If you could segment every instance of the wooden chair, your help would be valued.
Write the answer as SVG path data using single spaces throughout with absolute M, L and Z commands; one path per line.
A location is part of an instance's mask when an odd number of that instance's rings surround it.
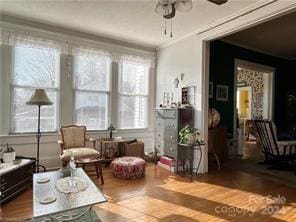
M 274 123 L 270 120 L 255 120 L 255 125 L 257 129 L 258 135 L 260 139 L 262 150 L 264 154 L 265 158 L 264 162 L 273 165 L 274 168 L 278 168 L 289 167 L 289 168 L 295 164 L 296 150 L 296 141 L 278 141 L 276 134 L 276 127 Z
M 63 163 L 63 167 L 66 167 L 72 155 L 73 156 L 77 165 L 81 165 L 85 170 L 85 165 L 94 164 L 96 171 L 97 176 L 100 177 L 101 175 L 101 180 L 102 184 L 104 183 L 102 174 L 100 154 L 96 149 L 96 141 L 92 138 L 86 138 L 86 127 L 84 126 L 70 125 L 68 126 L 63 126 L 60 128 L 61 138 L 58 142 L 60 146 L 61 153 L 60 154 L 60 158 Z M 86 143 L 88 141 L 92 143 L 92 147 L 88 147 Z

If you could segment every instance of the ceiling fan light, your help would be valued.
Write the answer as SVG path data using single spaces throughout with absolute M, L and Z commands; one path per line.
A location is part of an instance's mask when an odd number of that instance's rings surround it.
M 179 11 L 183 12 L 188 11 L 191 9 L 192 9 L 192 0 L 176 0 L 175 4 L 175 8 Z
M 172 13 L 172 5 L 170 4 L 162 4 L 159 2 L 158 2 L 155 8 L 155 12 L 160 15 L 165 16 L 163 15 L 167 15 L 171 13 Z

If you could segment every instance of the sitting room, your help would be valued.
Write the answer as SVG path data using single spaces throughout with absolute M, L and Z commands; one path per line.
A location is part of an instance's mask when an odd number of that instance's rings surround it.
M 36 222 L 55 221 L 111 222 L 140 221 L 181 221 L 270 221 L 275 222 L 296 221 L 296 181 L 296 153 L 295 125 L 296 91 L 293 77 L 295 70 L 295 44 L 288 46 L 296 31 L 294 20 L 296 1 L 268 0 L 116 0 L 112 1 L 102 0 L 83 1 L 69 0 L 0 0 L 0 207 L 0 220 Z M 274 34 L 262 28 L 258 32 L 242 37 L 241 33 L 278 21 L 283 21 L 278 27 L 285 27 L 285 31 L 293 36 Z M 264 73 L 260 85 L 267 93 L 253 101 L 252 76 L 254 72 Z M 275 56 L 263 48 L 264 35 L 278 41 L 273 46 L 274 51 L 282 53 L 285 49 L 292 53 L 285 57 L 280 53 Z M 258 100 L 267 106 L 254 111 L 250 110 Z M 244 161 L 257 154 L 251 165 L 244 165 Z M 254 133 L 248 131 L 249 124 L 253 124 Z M 262 172 L 257 171 L 257 166 L 264 167 Z M 241 43 L 246 38 L 249 45 Z M 258 48 L 250 47 L 256 43 Z

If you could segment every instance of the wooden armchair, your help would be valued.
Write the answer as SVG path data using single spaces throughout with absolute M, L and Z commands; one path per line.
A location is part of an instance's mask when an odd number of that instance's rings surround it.
M 262 152 L 264 153 L 265 158 L 264 162 L 272 165 L 276 168 L 282 168 L 291 167 L 295 164 L 296 156 L 296 141 L 278 141 L 277 137 L 276 128 L 275 124 L 270 120 L 255 120 L 255 123 L 262 148 Z
M 95 146 L 96 142 L 93 138 L 86 138 L 86 127 L 84 126 L 70 125 L 68 126 L 63 126 L 60 128 L 61 138 L 62 139 L 57 142 L 60 146 L 61 153 L 60 154 L 60 159 L 61 159 L 63 163 L 63 167 L 65 167 L 70 159 L 72 154 L 73 155 L 75 159 L 91 158 L 95 157 L 96 158 L 100 156 L 100 153 L 96 150 Z M 87 140 L 88 141 L 92 143 L 92 147 L 87 147 L 86 144 Z

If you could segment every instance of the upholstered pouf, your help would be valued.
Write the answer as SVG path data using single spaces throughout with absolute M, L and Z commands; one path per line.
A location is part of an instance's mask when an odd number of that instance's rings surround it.
M 139 178 L 144 176 L 145 170 L 145 160 L 141 159 L 143 158 L 124 156 L 126 157 L 122 157 L 114 159 L 111 164 L 111 167 L 113 171 L 113 175 L 118 178 L 125 179 L 134 179 Z

